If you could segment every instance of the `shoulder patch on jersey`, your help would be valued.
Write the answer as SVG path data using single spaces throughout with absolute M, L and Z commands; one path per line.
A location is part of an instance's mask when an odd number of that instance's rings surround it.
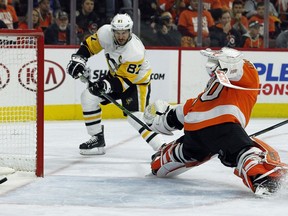
M 101 46 L 105 49 L 107 46 L 108 45 L 112 45 L 110 44 L 114 43 L 112 30 L 111 29 L 111 25 L 106 24 L 106 25 L 101 26 L 98 30 L 97 32 L 99 43 L 100 41 Z

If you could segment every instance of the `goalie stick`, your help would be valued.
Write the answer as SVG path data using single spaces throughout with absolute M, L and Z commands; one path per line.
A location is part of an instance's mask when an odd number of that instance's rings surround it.
M 262 134 L 277 128 L 288 123 L 288 119 L 286 120 L 285 120 L 281 122 L 269 127 L 259 131 L 248 136 L 250 137 L 254 137 Z
M 7 177 L 3 177 L 5 178 L 0 179 L 0 184 L 1 184 L 7 181 L 8 180 Z

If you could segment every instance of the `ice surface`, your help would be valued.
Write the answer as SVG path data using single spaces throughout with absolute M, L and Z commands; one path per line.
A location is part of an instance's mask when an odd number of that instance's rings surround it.
M 82 121 L 45 122 L 45 178 L 35 178 L 30 174 L 18 172 L 7 176 L 9 180 L 0 186 L 0 214 L 4 216 L 17 216 L 21 215 L 34 216 L 38 215 L 49 216 L 93 216 L 97 215 L 106 216 L 126 216 L 163 215 L 168 216 L 197 215 L 206 216 L 217 215 L 242 216 L 287 215 L 288 209 L 288 190 L 286 183 L 279 193 L 267 198 L 258 198 L 244 186 L 240 179 L 233 174 L 233 169 L 223 166 L 216 158 L 173 179 L 159 179 L 150 175 L 150 157 L 153 153 L 152 148 L 147 145 L 133 128 L 124 120 L 104 120 L 107 151 L 105 155 L 97 156 L 80 156 L 78 150 L 78 144 L 89 139 Z M 283 162 L 288 162 L 288 124 L 258 136 L 278 150 Z M 248 135 L 282 121 L 284 119 L 252 119 L 247 128 Z M 173 136 L 164 137 L 168 143 L 181 135 L 180 131 Z

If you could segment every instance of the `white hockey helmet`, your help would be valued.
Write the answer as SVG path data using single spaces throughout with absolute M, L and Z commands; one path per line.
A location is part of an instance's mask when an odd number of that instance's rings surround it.
M 222 69 L 226 69 L 227 71 L 227 75 L 233 76 L 235 75 L 236 76 L 239 71 L 242 71 L 243 63 L 243 56 L 242 52 L 238 51 L 238 50 L 226 47 L 224 47 L 220 50 L 216 51 L 214 51 L 209 48 L 205 50 L 201 50 L 200 53 L 204 56 L 208 57 L 208 60 L 206 65 L 206 69 L 209 75 L 216 70 L 217 66 L 218 66 Z
M 130 30 L 130 33 L 132 33 L 133 22 L 130 16 L 126 13 L 124 14 L 119 14 L 115 15 L 111 22 L 112 30 Z

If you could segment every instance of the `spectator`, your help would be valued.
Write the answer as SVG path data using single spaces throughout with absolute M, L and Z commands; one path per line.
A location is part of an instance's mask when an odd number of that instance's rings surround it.
M 39 13 L 37 9 L 33 9 L 32 14 L 32 22 L 33 26 L 32 27 L 33 29 L 42 30 L 42 28 L 40 26 L 40 17 Z M 28 13 L 25 17 L 25 19 L 19 23 L 19 27 L 17 28 L 22 29 L 29 29 L 28 24 Z
M 139 8 L 141 12 L 141 23 L 140 27 L 141 37 L 141 41 L 142 41 L 144 45 L 148 46 L 154 44 L 155 39 L 151 37 L 153 34 L 152 30 L 151 25 L 155 22 L 156 18 L 160 16 L 160 11 L 157 7 L 156 0 L 139 0 Z
M 77 11 L 76 14 L 76 23 L 78 28 L 77 31 L 77 36 L 80 42 L 84 40 L 86 36 L 90 34 L 89 30 L 89 26 L 94 25 L 94 26 L 97 25 L 97 29 L 101 26 L 100 21 L 100 19 L 94 11 L 94 0 L 82 0 L 81 5 L 81 10 Z
M 279 13 L 279 17 L 282 22 L 281 23 L 281 29 L 286 29 L 288 24 L 288 1 L 286 0 L 276 0 L 275 7 L 278 8 Z
M 160 0 L 156 1 L 157 5 L 162 12 L 163 12 L 167 11 L 171 13 L 173 11 L 170 11 L 174 9 L 172 8 L 175 8 L 176 1 L 174 0 Z
M 258 21 L 260 25 L 260 35 L 264 36 L 264 22 L 265 6 L 263 2 L 259 2 L 257 5 L 257 9 L 256 7 L 257 13 L 255 15 L 251 16 L 252 17 L 248 20 L 250 24 L 251 21 Z M 275 23 L 273 18 L 269 15 L 269 38 L 271 39 L 275 38 Z
M 1 20 L 0 21 L 0 29 L 7 29 L 8 28 L 6 24 Z
M 288 48 L 288 30 L 286 30 L 282 32 L 277 36 L 276 41 L 276 48 Z
M 222 8 L 222 4 L 220 0 L 203 0 L 203 8 L 206 10 L 210 10 L 208 11 L 216 9 L 220 9 Z
M 26 0 L 18 0 L 10 1 L 8 0 L 8 4 L 11 4 L 14 8 L 19 19 L 19 17 L 25 17 L 27 13 L 28 7 L 28 1 Z
M 223 9 L 228 10 L 232 10 L 233 4 L 233 2 L 238 1 L 236 0 L 235 1 L 233 0 L 221 0 L 222 6 Z
M 37 9 L 39 13 L 40 17 L 40 27 L 41 27 L 44 32 L 45 30 L 45 29 L 53 23 L 53 19 L 52 12 L 50 9 L 50 0 L 38 0 L 38 7 Z
M 241 34 L 235 29 L 231 26 L 231 15 L 229 10 L 223 10 L 221 18 L 219 23 L 213 26 L 210 30 L 210 38 L 211 42 L 210 46 L 213 47 L 230 47 L 232 48 L 237 47 L 241 47 Z
M 243 14 L 243 10 L 244 10 L 243 6 L 243 2 L 240 0 L 235 0 L 232 5 L 232 14 L 231 25 L 232 25 L 234 29 L 238 30 L 242 35 L 248 32 L 248 20 Z
M 186 9 L 190 2 L 190 0 L 158 0 L 157 3 L 157 7 L 159 8 L 160 12 L 161 13 L 165 12 L 169 12 L 171 13 L 173 18 L 176 24 L 177 22 L 178 24 L 178 20 L 180 15 L 182 11 Z
M 243 43 L 242 47 L 245 48 L 264 48 L 264 44 L 263 35 L 262 37 L 259 33 L 260 29 L 260 24 L 257 22 L 259 21 L 253 21 L 249 23 L 249 29 L 247 33 L 243 35 Z
M 121 13 L 125 13 L 129 14 L 129 16 L 133 17 L 133 11 L 132 0 L 124 0 L 120 1 L 112 0 L 107 0 L 105 1 L 106 5 L 106 23 L 110 23 L 115 14 L 119 12 Z M 122 6 L 124 7 L 121 7 Z
M 244 4 L 245 16 L 249 19 L 254 15 L 258 14 L 257 13 L 257 4 L 260 3 L 264 3 L 264 1 L 262 0 L 246 0 Z M 272 16 L 278 17 L 278 13 L 275 8 L 272 2 L 269 2 L 269 11 L 270 15 L 274 15 Z
M 45 44 L 56 45 L 69 45 L 70 43 L 70 28 L 68 24 L 69 21 L 67 12 L 62 11 L 58 11 L 58 13 L 56 13 L 55 22 L 46 29 L 44 33 L 45 35 Z
M 181 35 L 178 31 L 176 26 L 173 21 L 173 18 L 170 12 L 163 12 L 160 17 L 157 21 L 155 24 L 155 22 L 151 24 L 153 31 L 152 37 L 155 37 L 156 34 L 156 41 L 155 38 L 153 39 L 154 43 L 151 45 L 158 46 L 180 46 L 181 36 Z
M 49 7 L 52 12 L 53 15 L 56 16 L 56 13 L 61 10 L 61 7 L 60 0 L 49 0 Z M 36 7 L 40 5 L 38 4 L 42 1 L 40 0 L 33 0 L 33 4 L 35 8 Z
M 199 0 L 190 0 L 190 6 L 180 14 L 178 24 L 178 29 L 181 34 L 181 46 L 184 47 L 195 47 L 196 40 L 198 27 L 198 6 Z M 203 10 L 202 15 L 202 28 L 203 46 L 208 46 L 210 42 L 209 41 L 209 28 L 211 28 L 214 24 L 214 20 L 211 15 L 209 11 L 205 10 Z
M 222 6 L 222 2 L 219 0 L 203 0 L 203 8 L 204 10 L 208 10 L 211 14 L 215 22 L 217 22 L 219 19 L 222 13 L 221 12 L 223 7 Z
M 0 20 L 1 20 L 5 23 L 9 30 L 10 29 L 17 29 L 18 27 L 18 17 L 15 10 L 13 6 L 9 5 L 7 2 L 7 0 L 0 0 Z
M 139 8 L 141 12 L 141 21 L 144 21 L 144 23 L 150 23 L 152 17 L 156 15 L 158 15 L 156 0 L 139 0 Z
M 96 33 L 98 29 L 98 25 L 95 23 L 91 23 L 88 27 L 88 31 L 84 32 L 84 33 L 83 37 L 85 41 L 87 38 L 87 37 L 91 36 L 91 35 Z

